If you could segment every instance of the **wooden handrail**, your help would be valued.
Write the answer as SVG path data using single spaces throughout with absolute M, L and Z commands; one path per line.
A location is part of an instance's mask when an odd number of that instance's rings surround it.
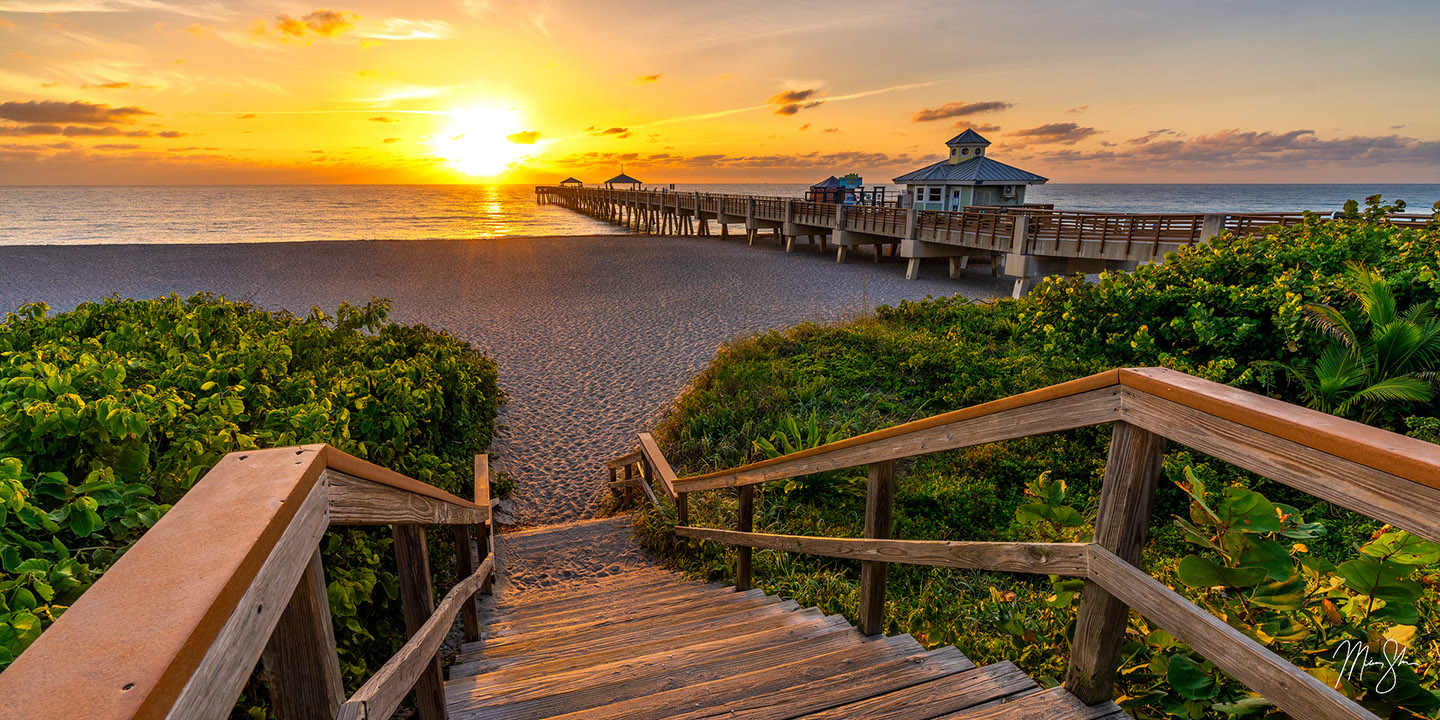
M 1038 574 L 1051 574 L 1069 577 L 1086 577 L 1088 570 L 1087 543 L 976 542 L 815 537 L 746 532 L 682 526 L 675 528 L 675 534 L 681 537 L 718 542 L 729 545 L 808 554 L 854 560 L 894 562 L 904 564 Z
M 478 591 L 494 571 L 494 556 L 485 559 L 478 570 L 454 586 L 419 631 L 349 699 L 341 707 L 336 720 L 370 720 L 389 717 L 399 705 L 438 650 L 462 605 Z
M 322 444 L 231 453 L 221 460 L 0 676 L 0 717 L 103 719 L 216 717 L 229 711 L 313 559 L 326 527 L 339 524 L 416 523 L 466 525 L 489 524 L 491 510 Z
M 730 469 L 673 480 L 679 508 L 697 490 L 736 487 L 745 493 L 758 483 L 869 463 L 872 479 L 895 459 L 1091 425 L 1114 424 L 1094 543 L 1089 545 L 919 541 L 789 536 L 750 532 L 743 511 L 739 531 L 694 528 L 681 521 L 677 536 L 727 543 L 742 549 L 736 575 L 749 585 L 748 547 L 862 560 L 862 566 L 892 562 L 1075 576 L 1086 578 L 1066 688 L 1088 703 L 1108 700 L 1129 608 L 1139 612 L 1294 717 L 1373 718 L 1366 710 L 1198 607 L 1136 568 L 1167 438 L 1351 510 L 1440 543 L 1440 446 L 1162 368 L 1120 369 Z M 862 575 L 861 625 L 878 628 L 883 601 L 883 575 Z M 873 507 L 886 508 L 883 488 L 878 506 L 872 481 L 867 527 Z M 646 461 L 663 460 L 657 449 L 646 453 Z

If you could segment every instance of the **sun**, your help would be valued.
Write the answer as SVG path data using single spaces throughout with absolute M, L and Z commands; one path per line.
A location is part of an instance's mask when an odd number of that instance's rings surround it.
M 449 112 L 450 121 L 434 141 L 437 153 L 454 169 L 466 175 L 479 176 L 493 176 L 501 174 L 515 163 L 529 155 L 534 140 L 529 144 L 515 141 L 533 135 L 524 131 L 518 109 L 498 107 L 471 107 Z

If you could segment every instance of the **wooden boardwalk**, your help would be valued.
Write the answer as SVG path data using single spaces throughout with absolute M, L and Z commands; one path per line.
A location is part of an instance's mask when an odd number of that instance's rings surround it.
M 446 683 L 447 711 L 452 720 L 625 719 L 664 718 L 746 718 L 754 720 L 872 718 L 927 720 L 934 718 L 1076 718 L 1117 720 L 1128 717 L 1111 702 L 1088 707 L 1060 687 L 1044 690 L 1008 661 L 978 668 L 954 646 L 927 651 L 910 635 L 865 637 L 841 616 L 830 616 L 754 590 L 737 593 L 733 587 L 687 582 L 664 570 L 635 570 L 613 577 L 602 590 L 574 589 L 513 599 L 502 593 L 489 604 L 483 640 L 465 645 Z

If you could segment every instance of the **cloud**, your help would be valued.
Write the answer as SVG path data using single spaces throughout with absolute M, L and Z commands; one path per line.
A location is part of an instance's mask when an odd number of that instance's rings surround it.
M 689 170 L 703 164 L 706 171 L 725 170 L 751 170 L 760 171 L 801 170 L 819 173 L 833 173 L 835 168 L 865 169 L 880 172 L 909 170 L 920 161 L 909 154 L 891 155 L 875 152 L 846 151 L 824 154 L 817 152 L 788 154 L 744 155 L 711 154 L 688 156 L 669 154 L 650 156 L 647 160 L 647 166 L 655 169 L 668 168 L 678 171 Z M 637 159 L 634 153 L 620 153 L 591 152 L 551 159 L 552 164 L 568 167 L 587 167 L 606 168 L 617 162 Z
M 129 82 L 108 82 L 104 83 L 91 85 L 83 85 L 82 88 L 106 89 L 154 89 L 158 86 L 138 84 Z
M 812 123 L 806 123 L 799 127 L 799 131 L 806 131 L 812 127 Z
M 824 133 L 837 133 L 841 132 L 839 128 L 831 127 L 833 128 L 827 128 L 822 131 Z
M 36 101 L 12 102 L 0 103 L 0 118 L 23 123 L 68 123 L 101 125 L 131 122 L 138 116 L 155 114 L 134 106 L 113 108 L 107 105 L 75 101 L 67 103 L 62 101 Z
M 246 114 L 237 115 L 236 119 L 248 120 L 249 119 L 254 119 L 258 117 L 258 115 L 254 113 L 248 113 Z
M 612 127 L 605 129 L 601 129 L 595 126 L 592 126 L 586 129 L 587 134 L 594 136 L 613 136 L 622 139 L 630 137 L 631 133 L 630 128 L 624 127 Z
M 385 144 L 393 144 L 401 141 L 401 138 L 395 137 L 388 137 L 390 138 L 385 138 L 381 141 Z
M 506 140 L 512 143 L 531 145 L 536 143 L 542 134 L 538 131 L 522 131 L 506 136 Z
M 637 76 L 634 81 L 635 83 L 640 84 L 653 83 L 658 81 L 663 75 L 663 73 L 656 73 L 654 74 Z
M 1320 168 L 1329 166 L 1354 167 L 1388 164 L 1405 164 L 1429 167 L 1440 165 L 1440 141 L 1394 136 L 1352 136 L 1330 139 L 1320 139 L 1313 130 L 1300 129 L 1283 132 L 1227 130 L 1184 139 L 1169 131 L 1158 131 L 1129 140 L 1118 150 L 1105 149 L 1092 152 L 1057 150 L 1038 154 L 1032 157 L 1056 164 L 1079 164 L 1158 170 L 1204 171 L 1222 168 L 1228 171 Z
M 927 122 L 1006 110 L 1013 107 L 1013 103 L 1001 101 L 981 101 L 977 102 L 950 102 L 937 107 L 925 108 L 918 111 L 911 118 L 911 122 Z
M 158 0 L 0 0 L 0 12 L 54 15 L 72 13 L 124 12 L 138 10 L 164 11 L 191 17 L 209 18 L 219 16 L 225 12 L 212 3 L 169 3 Z
M 329 10 L 315 10 L 297 19 L 286 14 L 278 15 L 275 22 L 275 31 L 298 38 L 303 38 L 310 34 L 326 37 L 335 37 L 354 28 L 351 18 L 357 17 L 352 13 Z
M 376 116 L 374 117 L 367 118 L 368 121 L 380 123 L 397 123 L 401 121 L 398 119 L 392 118 L 385 116 Z
M 380 40 L 409 40 L 442 39 L 454 35 L 454 28 L 450 23 L 439 20 L 416 20 L 392 17 L 374 22 L 361 22 L 355 29 L 355 34 L 361 37 Z
M 0 29 L 12 29 L 16 27 L 15 23 L 7 19 L 0 18 Z
M 953 127 L 957 130 L 973 129 L 977 132 L 997 132 L 1003 128 L 997 125 L 986 123 L 975 124 L 968 121 L 961 120 L 955 123 Z
M 188 134 L 179 131 L 167 130 L 157 133 L 156 132 L 156 137 L 167 138 L 177 138 L 186 136 Z
M 93 149 L 102 150 L 133 150 L 140 149 L 141 146 L 137 144 L 99 144 L 92 146 Z
M 1089 104 L 1067 109 L 1065 113 L 1074 114 L 1082 114 L 1089 110 Z
M 1080 126 L 1075 123 L 1050 123 L 1039 126 L 1010 132 L 1008 136 L 1023 138 L 1022 144 L 1057 144 L 1072 145 L 1081 140 L 1105 132 L 1096 128 Z
M 819 88 L 785 90 L 772 96 L 765 103 L 774 107 L 773 114 L 782 115 L 793 115 L 804 109 L 812 108 L 823 104 L 824 99 L 817 99 L 820 92 Z
M 1168 128 L 1159 129 L 1148 131 L 1146 135 L 1127 140 L 1126 142 L 1133 145 L 1138 145 L 1147 144 L 1153 140 L 1167 135 L 1178 136 L 1177 132 Z

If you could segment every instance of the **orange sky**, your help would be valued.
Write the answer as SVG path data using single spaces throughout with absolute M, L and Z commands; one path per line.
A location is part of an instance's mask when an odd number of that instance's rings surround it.
M 1440 182 L 1440 46 L 1430 36 L 1440 24 L 1440 2 L 1281 2 L 1021 0 L 1010 2 L 651 2 L 452 0 L 334 5 L 160 0 L 0 0 L 0 184 L 361 183 L 554 182 L 569 174 L 594 183 L 624 168 L 647 182 L 808 181 L 855 171 L 875 183 L 939 159 L 945 139 L 971 125 L 993 142 L 992 157 L 1063 182 Z

